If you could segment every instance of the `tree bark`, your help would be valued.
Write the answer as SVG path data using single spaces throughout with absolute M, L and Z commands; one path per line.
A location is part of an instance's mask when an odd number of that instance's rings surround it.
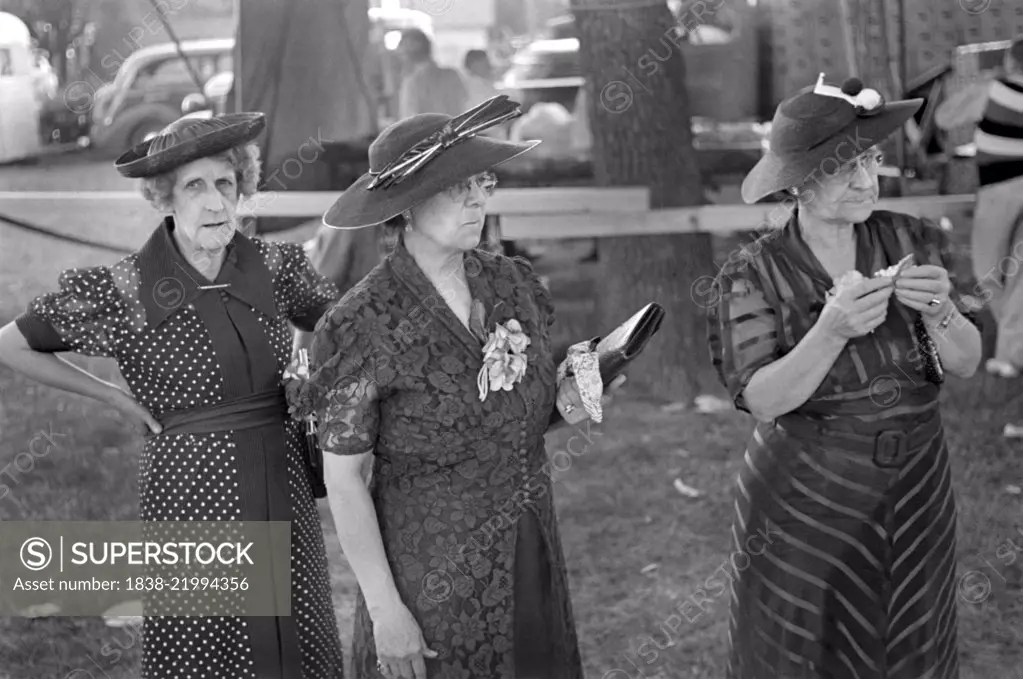
M 621 8 L 577 11 L 582 69 L 587 76 L 590 125 L 594 141 L 594 173 L 598 186 L 649 186 L 652 209 L 698 205 L 704 201 L 698 164 L 692 142 L 683 57 L 678 45 L 684 38 L 685 27 L 696 25 L 692 16 L 683 15 L 681 29 L 665 5 L 634 6 Z M 598 241 L 601 274 L 598 286 L 599 324 L 605 334 L 648 302 L 658 301 L 667 311 L 661 330 L 629 371 L 630 383 L 653 396 L 688 402 L 711 386 L 712 374 L 707 350 L 705 310 L 695 302 L 689 290 L 701 276 L 713 274 L 712 242 L 709 234 L 607 237 Z M 573 0 L 573 8 L 598 6 L 602 0 Z

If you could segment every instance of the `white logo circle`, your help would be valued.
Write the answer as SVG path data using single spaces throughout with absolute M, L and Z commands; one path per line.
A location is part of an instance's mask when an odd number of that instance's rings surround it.
M 23 564 L 27 569 L 34 571 L 38 571 L 47 567 L 52 560 L 52 549 L 47 541 L 41 538 L 34 537 L 28 539 L 22 544 L 20 552 L 20 557 Z
M 600 100 L 601 104 L 606 111 L 612 114 L 620 114 L 626 112 L 632 106 L 634 99 L 634 94 L 632 88 L 626 83 L 620 80 L 616 80 L 609 83 L 603 87 L 600 93 Z

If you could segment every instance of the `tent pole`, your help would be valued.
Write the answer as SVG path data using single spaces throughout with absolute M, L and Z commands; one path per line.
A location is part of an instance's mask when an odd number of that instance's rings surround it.
M 241 76 L 242 72 L 241 66 L 242 54 L 242 41 L 240 37 L 241 10 L 242 0 L 235 0 L 234 4 L 235 10 L 235 34 L 236 38 L 235 51 L 236 53 L 233 65 L 233 82 L 232 86 L 234 90 L 234 112 L 238 113 L 243 111 L 242 84 L 242 80 Z

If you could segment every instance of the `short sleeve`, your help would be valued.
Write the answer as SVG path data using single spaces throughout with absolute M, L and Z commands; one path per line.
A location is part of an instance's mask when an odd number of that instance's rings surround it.
M 757 371 L 782 357 L 777 334 L 777 312 L 766 298 L 758 277 L 749 264 L 742 266 L 732 266 L 722 271 L 714 282 L 714 291 L 718 301 L 708 309 L 708 343 L 713 365 L 738 410 L 750 412 L 742 393 Z
M 914 219 L 915 224 L 911 230 L 914 241 L 914 250 L 922 256 L 925 263 L 942 267 L 947 271 L 951 287 L 949 297 L 960 313 L 972 323 L 977 324 L 976 312 L 977 308 L 967 303 L 962 292 L 957 262 L 951 239 L 948 232 L 930 220 L 924 219 Z
M 283 274 L 280 279 L 280 285 L 284 287 L 280 292 L 284 304 L 285 316 L 299 329 L 308 332 L 313 331 L 318 321 L 323 315 L 340 297 L 338 289 L 332 281 L 316 271 L 301 245 L 292 243 L 280 244 L 283 252 Z
M 326 453 L 341 455 L 355 455 L 373 451 L 376 444 L 380 419 L 379 408 L 380 389 L 377 377 L 378 360 L 369 340 L 359 328 L 367 326 L 354 318 L 349 310 L 340 306 L 330 312 L 317 332 L 310 352 L 311 376 L 294 403 L 298 417 L 313 413 L 316 418 L 320 447 Z
M 29 305 L 26 311 L 16 319 L 17 326 L 33 350 L 50 353 L 69 352 L 101 357 L 116 357 L 117 344 L 126 328 L 126 305 L 113 279 L 110 269 L 106 267 L 93 267 L 85 269 L 70 269 L 61 273 L 58 282 L 58 290 L 38 296 Z
M 534 270 L 531 263 L 524 257 L 518 256 L 510 259 L 515 263 L 520 275 L 527 281 L 530 290 L 539 309 L 542 323 L 548 330 L 555 324 L 555 311 L 551 295 L 547 287 Z

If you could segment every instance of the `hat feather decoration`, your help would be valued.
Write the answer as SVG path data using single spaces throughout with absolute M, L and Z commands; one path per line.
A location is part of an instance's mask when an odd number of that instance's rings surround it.
M 506 95 L 498 95 L 453 118 L 441 129 L 415 145 L 375 174 L 367 189 L 388 188 L 398 184 L 426 165 L 442 151 L 477 134 L 521 115 L 521 106 Z

